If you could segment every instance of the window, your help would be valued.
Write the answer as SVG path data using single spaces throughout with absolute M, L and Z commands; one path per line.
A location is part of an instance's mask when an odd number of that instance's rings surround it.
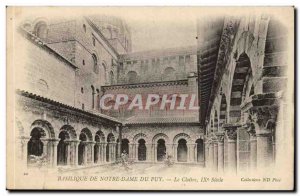
M 185 63 L 188 64 L 189 64 L 191 59 L 190 60 L 190 55 L 186 55 L 185 58 Z
M 87 25 L 83 24 L 83 29 L 86 34 L 86 26 Z
M 97 56 L 94 54 L 92 55 L 93 61 L 93 69 L 95 73 L 99 73 L 98 65 L 97 61 L 98 62 Z
M 82 104 L 82 110 L 84 110 L 84 104 Z
M 85 60 L 82 60 L 82 65 L 85 65 Z
M 97 45 L 96 44 L 96 40 L 93 36 L 92 41 L 93 39 L 93 46 Z
M 179 56 L 179 65 L 182 66 L 184 65 L 184 57 L 183 56 Z
M 92 106 L 91 104 L 92 108 L 93 110 L 95 106 L 94 101 L 95 103 L 95 89 L 93 85 L 91 85 L 92 93 Z
M 84 91 L 83 87 L 81 87 L 81 88 L 81 92 L 83 95 Z

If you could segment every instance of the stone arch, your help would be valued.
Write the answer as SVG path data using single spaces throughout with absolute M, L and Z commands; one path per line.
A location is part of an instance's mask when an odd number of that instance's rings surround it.
M 213 126 L 214 128 L 214 132 L 217 132 L 218 130 L 219 122 L 218 117 L 218 113 L 216 109 L 214 112 L 214 117 L 213 122 L 214 122 Z
M 93 136 L 91 131 L 87 128 L 83 128 L 80 133 L 80 135 L 84 134 L 86 136 L 81 138 L 85 138 L 87 139 L 83 141 L 93 141 Z
M 176 78 L 176 69 L 175 69 L 172 67 L 166 67 L 164 70 L 163 75 L 163 79 L 166 80 L 175 80 Z
M 158 133 L 160 134 L 157 134 L 153 137 L 152 142 L 153 143 L 158 143 L 156 142 L 160 139 L 164 139 L 166 143 L 169 143 L 169 138 L 166 134 L 162 133 Z
M 249 58 L 247 54 L 245 53 L 244 53 L 240 55 L 236 64 L 232 81 L 231 89 L 230 102 L 230 112 L 229 114 L 231 123 L 236 123 L 240 121 L 241 119 L 241 109 L 240 107 L 243 101 L 244 89 L 247 84 L 247 78 L 252 74 L 251 67 L 251 63 Z
M 63 125 L 60 130 L 60 134 L 62 132 L 66 132 L 68 136 L 67 135 L 67 139 L 76 139 L 77 137 L 76 131 L 75 131 L 74 127 L 73 127 L 70 125 Z
M 45 135 L 42 137 L 46 138 L 53 139 L 55 138 L 55 134 L 54 130 L 52 126 L 48 121 L 40 119 L 38 119 L 33 122 L 31 126 L 31 130 L 35 128 L 36 127 L 42 128 L 44 131 Z
M 93 71 L 98 74 L 99 72 L 99 64 L 98 66 L 99 59 L 97 55 L 95 54 L 97 53 L 93 53 L 92 55 L 93 65 Z
M 115 137 L 113 133 L 109 133 L 107 136 L 107 142 L 115 142 L 116 141 Z
M 180 139 L 184 139 L 189 143 L 191 143 L 191 138 L 188 134 L 184 133 L 180 133 L 178 134 L 174 137 L 173 142 L 175 144 L 177 144 Z
M 107 63 L 104 61 L 102 61 L 101 66 L 100 77 L 101 79 L 103 84 L 106 82 L 107 78 Z
M 95 135 L 95 141 L 97 142 L 101 142 L 101 143 L 105 142 L 105 137 L 104 133 L 100 130 L 98 130 Z
M 144 139 L 147 143 L 148 139 L 148 138 L 146 134 L 142 133 L 140 133 L 136 134 L 133 138 L 133 143 L 137 144 L 140 139 Z
M 221 97 L 220 107 L 219 118 L 219 127 L 222 127 L 223 124 L 227 122 L 227 103 L 225 94 L 222 94 Z
M 127 74 L 128 83 L 134 83 L 138 81 L 138 75 L 136 71 L 129 71 Z

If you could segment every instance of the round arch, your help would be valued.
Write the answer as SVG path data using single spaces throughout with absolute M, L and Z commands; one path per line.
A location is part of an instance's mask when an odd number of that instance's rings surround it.
M 54 139 L 55 137 L 55 133 L 52 125 L 48 121 L 39 119 L 40 120 L 35 120 L 32 124 L 30 129 L 32 130 L 37 127 L 38 128 L 42 128 L 44 130 L 45 134 L 43 137 L 45 138 Z
M 189 143 L 191 143 L 191 138 L 188 134 L 184 133 L 180 133 L 178 134 L 174 137 L 173 142 L 175 144 L 177 144 L 180 139 L 184 139 Z
M 133 143 L 137 144 L 140 139 L 144 139 L 146 143 L 148 139 L 148 138 L 146 134 L 142 133 L 140 133 L 136 134 L 133 138 Z
M 236 63 L 236 67 L 235 68 L 233 77 L 232 82 L 230 100 L 230 112 L 229 114 L 231 123 L 236 123 L 240 121 L 241 119 L 241 112 L 240 105 L 241 105 L 244 98 L 244 89 L 246 85 L 247 87 L 247 82 L 250 75 L 252 75 L 251 67 L 251 63 L 249 58 L 247 54 L 243 52 L 239 57 Z
M 156 134 L 154 137 L 153 136 L 152 143 L 158 143 L 156 142 L 160 139 L 162 139 L 167 143 L 169 143 L 169 138 L 166 134 L 162 133 L 158 133 L 160 134 Z

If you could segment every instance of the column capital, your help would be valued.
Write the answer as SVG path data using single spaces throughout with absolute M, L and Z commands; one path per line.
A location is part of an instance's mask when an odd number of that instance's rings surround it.
M 216 137 L 216 138 L 218 142 L 219 143 L 223 143 L 224 141 L 224 137 L 225 133 L 223 132 L 217 132 L 215 133 Z
M 225 130 L 226 135 L 229 140 L 236 140 L 237 138 L 237 129 L 242 125 L 235 123 L 226 123 L 228 124 L 223 124 L 223 127 Z
M 260 94 L 251 96 L 241 107 L 242 110 L 248 114 L 246 121 L 247 124 L 253 124 L 254 128 L 255 129 L 257 134 L 271 134 L 276 124 L 278 111 L 281 100 L 281 94 L 277 93 L 268 93 L 264 94 Z

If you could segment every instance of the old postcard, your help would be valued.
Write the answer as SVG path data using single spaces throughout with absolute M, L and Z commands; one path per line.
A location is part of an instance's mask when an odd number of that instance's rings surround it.
M 104 190 L 294 190 L 294 7 L 7 7 L 7 189 Z

